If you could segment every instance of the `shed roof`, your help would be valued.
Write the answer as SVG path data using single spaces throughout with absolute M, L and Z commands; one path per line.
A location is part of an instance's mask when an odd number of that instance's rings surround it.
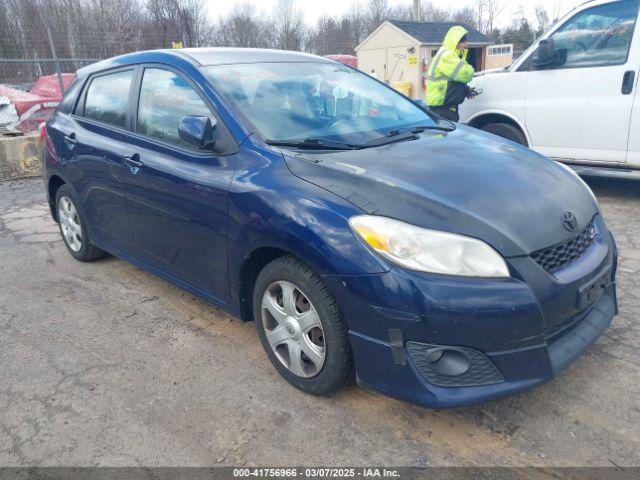
M 442 43 L 449 29 L 454 26 L 459 25 L 468 30 L 468 39 L 470 44 L 474 44 L 489 45 L 494 43 L 491 39 L 474 28 L 464 24 L 455 22 L 425 22 L 409 21 L 389 20 L 389 22 L 414 38 L 423 44 L 431 44 L 438 45 Z

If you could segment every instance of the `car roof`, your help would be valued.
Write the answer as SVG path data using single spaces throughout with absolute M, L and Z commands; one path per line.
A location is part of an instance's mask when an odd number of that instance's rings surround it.
M 326 58 L 306 53 L 271 49 L 212 47 L 194 48 L 151 50 L 131 53 L 115 57 L 92 64 L 78 70 L 78 76 L 83 77 L 92 73 L 117 67 L 145 63 L 159 62 L 172 64 L 181 61 L 185 61 L 195 66 L 204 66 L 279 62 L 286 63 L 307 62 L 322 63 L 335 63 L 334 61 Z
M 325 62 L 329 61 L 328 59 L 307 53 L 272 49 L 246 48 L 230 48 L 218 47 L 216 48 L 190 48 L 178 50 L 183 54 L 189 57 L 197 62 L 201 65 L 214 65 L 244 63 L 285 62 Z

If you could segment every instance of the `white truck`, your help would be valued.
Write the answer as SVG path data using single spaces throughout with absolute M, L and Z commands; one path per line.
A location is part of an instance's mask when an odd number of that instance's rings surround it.
M 570 164 L 579 174 L 640 179 L 640 93 L 637 89 L 640 65 L 640 36 L 637 21 L 640 0 L 593 0 L 573 9 L 510 66 L 503 70 L 482 72 L 475 77 L 471 85 L 484 93 L 475 99 L 464 102 L 460 109 L 461 121 L 525 145 L 551 158 Z

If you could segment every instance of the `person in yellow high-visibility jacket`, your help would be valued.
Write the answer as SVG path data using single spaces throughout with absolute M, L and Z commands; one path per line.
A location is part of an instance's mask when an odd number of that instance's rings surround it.
M 459 121 L 458 106 L 467 98 L 472 98 L 476 95 L 475 91 L 467 86 L 474 76 L 475 70 L 466 60 L 468 52 L 467 38 L 468 32 L 463 26 L 454 26 L 448 32 L 440 49 L 432 61 L 428 73 L 427 83 L 426 102 L 432 112 L 441 117 L 457 122 Z

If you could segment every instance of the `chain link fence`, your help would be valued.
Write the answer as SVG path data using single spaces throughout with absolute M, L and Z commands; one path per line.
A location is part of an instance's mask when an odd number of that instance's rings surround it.
M 81 30 L 75 31 L 51 30 L 47 28 L 24 30 L 17 30 L 6 28 L 0 28 L 0 134 L 18 134 L 35 130 L 40 122 L 46 119 L 72 81 L 78 69 L 100 60 L 135 51 L 181 46 L 182 42 L 163 32 L 91 31 Z

